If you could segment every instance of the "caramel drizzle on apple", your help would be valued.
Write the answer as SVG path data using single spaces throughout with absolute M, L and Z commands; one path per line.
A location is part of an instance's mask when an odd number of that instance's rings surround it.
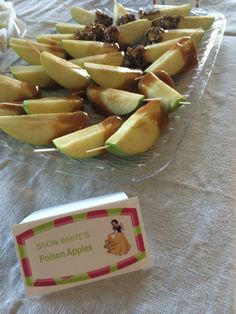
M 86 126 L 88 119 L 88 114 L 82 111 L 78 111 L 70 114 L 63 114 L 58 116 L 57 121 L 55 121 L 55 131 L 49 143 L 51 143 L 51 140 L 76 131 L 82 129 Z
M 120 128 L 123 122 L 123 120 L 118 116 L 111 116 L 99 123 L 103 126 L 104 130 L 104 142 L 113 134 Z
M 197 49 L 194 40 L 190 37 L 183 37 L 172 47 L 173 51 L 175 49 L 180 49 L 181 52 L 185 61 L 185 65 L 181 72 L 187 71 L 189 69 L 193 68 L 198 62 L 197 53 Z

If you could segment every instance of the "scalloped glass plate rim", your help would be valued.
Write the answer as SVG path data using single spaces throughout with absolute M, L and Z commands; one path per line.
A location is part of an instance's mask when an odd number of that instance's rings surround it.
M 199 58 L 199 65 L 184 75 L 179 76 L 176 82 L 178 91 L 186 95 L 188 101 L 192 101 L 190 106 L 183 106 L 176 112 L 172 114 L 168 128 L 163 134 L 151 150 L 139 156 L 126 158 L 121 158 L 107 154 L 102 155 L 98 157 L 84 160 L 75 160 L 67 157 L 58 152 L 50 153 L 34 153 L 32 145 L 23 144 L 0 132 L 0 144 L 2 149 L 14 160 L 24 163 L 32 163 L 36 166 L 44 168 L 48 168 L 68 174 L 79 176 L 86 178 L 108 181 L 113 181 L 122 183 L 127 182 L 137 182 L 145 180 L 163 171 L 172 161 L 184 137 L 194 112 L 199 104 L 214 65 L 223 36 L 226 23 L 224 15 L 217 11 L 202 8 L 193 10 L 193 14 L 211 15 L 215 15 L 215 21 L 211 29 L 205 33 L 203 40 L 198 48 Z

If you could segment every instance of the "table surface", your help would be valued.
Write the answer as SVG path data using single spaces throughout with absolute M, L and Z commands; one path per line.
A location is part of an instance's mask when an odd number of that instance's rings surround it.
M 5 149 L 0 150 L 0 216 L 2 221 L 0 225 L 0 313 L 172 313 L 233 313 L 233 275 L 234 239 L 233 234 L 235 218 L 234 214 L 236 181 L 236 126 L 235 122 L 236 110 L 236 87 L 235 83 L 236 61 L 236 0 L 220 1 L 201 0 L 201 6 L 217 9 L 227 16 L 227 29 L 212 73 L 200 104 L 194 113 L 191 123 L 173 161 L 166 170 L 151 179 L 135 184 L 119 184 L 112 181 L 102 181 L 70 175 L 50 168 L 45 169 L 35 165 L 17 161 L 9 155 Z M 123 190 L 130 196 L 139 196 L 149 245 L 154 267 L 148 272 L 141 271 L 59 292 L 46 296 L 29 299 L 25 295 L 11 235 L 12 225 L 19 222 L 34 210 Z M 48 13 L 51 20 L 69 20 L 68 12 L 56 1 L 15 0 L 14 4 L 18 14 L 26 20 L 32 35 L 40 27 L 49 24 Z M 88 3 L 94 6 L 99 3 L 108 4 L 108 0 L 99 1 L 80 1 L 79 5 L 83 6 Z M 127 0 L 122 2 L 128 6 L 133 2 Z M 71 5 L 79 2 L 73 1 L 66 1 Z

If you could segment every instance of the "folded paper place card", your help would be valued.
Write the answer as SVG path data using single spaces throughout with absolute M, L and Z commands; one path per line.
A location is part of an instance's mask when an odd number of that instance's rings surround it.
M 14 225 L 13 230 L 14 240 L 27 295 L 29 296 L 45 294 L 71 287 L 122 274 L 137 270 L 150 268 L 151 264 L 138 198 L 128 198 L 124 192 L 108 195 L 38 211 L 25 218 L 20 224 Z

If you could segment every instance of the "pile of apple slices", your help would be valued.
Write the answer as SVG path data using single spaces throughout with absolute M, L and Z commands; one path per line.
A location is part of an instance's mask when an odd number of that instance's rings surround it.
M 160 136 L 161 130 L 167 126 L 170 113 L 176 110 L 187 101 L 175 88 L 175 76 L 197 65 L 197 46 L 204 34 L 205 30 L 211 27 L 215 17 L 205 16 L 188 16 L 191 10 L 191 5 L 161 7 L 148 12 L 140 10 L 137 18 L 115 0 L 113 19 L 100 11 L 95 12 L 76 7 L 70 8 L 72 16 L 77 23 L 56 23 L 57 34 L 42 34 L 37 36 L 36 40 L 11 38 L 10 45 L 16 54 L 29 64 L 25 66 L 14 66 L 10 68 L 14 78 L 0 74 L 0 129 L 12 137 L 25 143 L 36 145 L 53 145 L 64 154 L 74 158 L 83 158 L 94 157 L 107 151 L 121 157 L 140 154 L 150 149 Z M 88 123 L 89 117 L 84 110 L 89 102 L 94 110 L 101 115 L 101 121 L 96 124 Z M 45 89 L 53 90 L 59 87 L 69 91 L 70 95 L 62 96 L 41 97 Z M 165 26 L 169 30 L 162 30 Z M 89 101 L 85 101 L 82 96 Z

